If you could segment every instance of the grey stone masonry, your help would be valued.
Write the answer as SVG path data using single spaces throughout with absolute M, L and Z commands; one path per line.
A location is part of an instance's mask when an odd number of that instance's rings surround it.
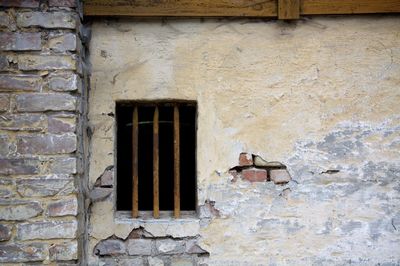
M 83 181 L 83 161 L 82 141 L 84 113 L 86 72 L 80 31 L 84 28 L 81 23 L 82 3 L 78 0 L 0 0 L 0 238 L 0 265 L 22 264 L 27 265 L 85 265 L 82 237 L 84 233 L 83 199 L 80 187 Z

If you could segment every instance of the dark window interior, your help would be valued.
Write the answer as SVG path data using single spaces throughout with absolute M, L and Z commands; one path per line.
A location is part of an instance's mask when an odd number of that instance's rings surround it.
M 156 103 L 118 102 L 116 106 L 117 132 L 117 210 L 132 210 L 132 122 L 134 105 L 138 105 L 139 123 L 139 154 L 138 158 L 139 170 L 139 210 L 144 211 L 148 211 L 152 210 L 153 204 L 153 117 Z M 192 102 L 178 102 L 180 117 L 180 186 L 181 210 L 196 210 L 196 169 L 195 161 L 196 139 L 196 105 Z M 174 206 L 173 199 L 173 169 L 174 165 L 173 150 L 173 103 L 157 103 L 159 110 L 159 194 L 160 210 L 173 210 Z

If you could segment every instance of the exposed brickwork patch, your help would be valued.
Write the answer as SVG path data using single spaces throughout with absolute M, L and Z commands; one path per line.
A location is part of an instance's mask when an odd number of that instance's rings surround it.
M 243 152 L 239 156 L 239 164 L 228 171 L 232 177 L 232 182 L 236 182 L 239 177 L 250 182 L 262 182 L 271 181 L 277 184 L 284 184 L 288 183 L 292 179 L 284 164 L 274 161 L 268 161 L 264 160 L 261 156 Z

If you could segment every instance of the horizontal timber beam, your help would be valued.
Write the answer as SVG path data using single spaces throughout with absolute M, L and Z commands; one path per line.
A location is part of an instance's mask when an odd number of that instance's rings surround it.
M 87 16 L 121 16 L 144 17 L 278 17 L 281 19 L 296 19 L 300 15 L 348 14 L 389 13 L 400 13 L 400 0 L 299 0 L 295 1 L 291 0 L 84 0 L 84 14 Z

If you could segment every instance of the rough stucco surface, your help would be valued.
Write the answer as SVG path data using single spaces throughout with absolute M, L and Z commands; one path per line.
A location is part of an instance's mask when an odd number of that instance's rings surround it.
M 216 218 L 200 214 L 200 219 L 183 219 L 179 221 L 141 221 L 117 219 L 112 216 L 114 196 L 92 204 L 89 233 L 89 249 L 90 263 L 97 263 L 98 258 L 92 254 L 94 246 L 101 240 L 113 236 L 125 239 L 133 229 L 140 226 L 152 235 L 174 237 L 199 236 L 200 246 L 211 254 L 202 262 L 213 265 L 326 264 L 355 264 L 400 263 L 400 104 L 400 17 L 359 16 L 304 19 L 295 23 L 249 20 L 153 20 L 143 21 L 127 20 L 94 22 L 91 52 L 92 71 L 89 118 L 92 131 L 89 186 L 91 187 L 108 166 L 114 165 L 114 118 L 106 114 L 114 112 L 115 100 L 180 99 L 196 100 L 198 104 L 197 161 L 198 205 L 203 206 L 206 201 L 215 201 L 215 209 L 220 213 Z M 233 182 L 227 170 L 237 164 L 239 153 L 244 151 L 259 155 L 268 160 L 280 161 L 287 166 L 293 180 L 284 186 L 269 182 L 251 183 L 241 180 Z

